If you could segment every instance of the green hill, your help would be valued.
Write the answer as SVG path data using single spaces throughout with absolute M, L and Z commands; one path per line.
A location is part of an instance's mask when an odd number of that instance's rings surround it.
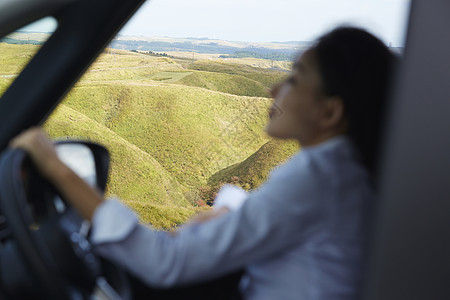
M 2 43 L 0 41 L 0 64 L 1 68 L 0 73 L 2 75 L 11 74 L 18 74 L 21 70 L 26 64 L 34 55 L 39 49 L 39 46 L 33 45 L 18 45 Z
M 256 187 L 267 176 L 268 170 L 288 156 L 296 148 L 289 144 L 270 141 L 263 130 L 267 121 L 267 110 L 271 102 L 266 93 L 267 88 L 284 77 L 286 73 L 238 64 L 210 61 L 195 61 L 152 56 L 133 52 L 107 49 L 98 59 L 67 96 L 45 124 L 45 129 L 54 137 L 76 137 L 96 141 L 107 146 L 111 153 L 112 161 L 110 178 L 107 189 L 108 196 L 117 196 L 140 214 L 142 223 L 150 223 L 158 228 L 170 228 L 186 221 L 190 216 L 199 211 L 198 205 L 202 190 L 214 188 L 221 182 L 229 182 L 231 177 L 238 177 L 237 183 L 247 188 Z M 26 62 L 38 48 L 30 45 L 12 45 L 0 44 L 0 49 L 5 55 L 0 63 L 6 72 L 0 74 L 0 90 L 4 90 Z
M 266 122 L 266 111 L 271 102 L 266 98 L 253 98 L 219 93 L 200 88 L 169 84 L 130 85 L 111 83 L 107 84 L 90 84 L 78 85 L 68 96 L 64 104 L 102 124 L 155 158 L 174 178 L 187 187 L 196 187 L 204 184 L 210 176 L 221 169 L 238 162 L 255 152 L 268 139 L 263 130 Z
M 12 82 L 17 74 L 18 74 L 29 61 L 33 56 L 39 49 L 39 46 L 33 45 L 16 45 L 8 44 L 0 42 L 0 95 L 2 95 Z
M 127 204 L 134 208 L 145 206 L 150 210 L 140 216 L 144 223 L 150 223 L 159 228 L 171 226 L 183 222 L 185 217 L 171 225 L 172 216 L 161 217 L 159 211 L 165 211 L 169 208 L 179 214 L 186 215 L 192 215 L 195 211 L 183 195 L 182 188 L 160 164 L 148 154 L 119 136 L 115 133 L 84 115 L 64 105 L 60 105 L 45 125 L 46 130 L 53 138 L 63 138 L 68 137 L 86 139 L 105 145 L 110 152 L 111 160 L 110 176 L 107 188 L 107 195 L 111 197 L 115 196 L 125 200 Z
M 286 72 L 260 68 L 254 67 L 248 65 L 240 64 L 236 64 L 232 62 L 228 63 L 217 61 L 200 60 L 186 66 L 188 69 L 202 71 L 212 72 L 226 74 L 230 74 L 239 75 L 258 82 L 267 88 L 269 88 L 278 82 L 282 80 L 287 76 Z
M 267 87 L 259 82 L 240 75 L 226 74 L 214 72 L 208 72 L 198 71 L 180 79 L 177 83 L 190 86 L 202 87 L 207 89 L 231 94 L 244 96 L 267 97 Z
M 224 183 L 229 183 L 237 185 L 247 190 L 251 190 L 256 188 L 266 181 L 268 176 L 273 168 L 284 162 L 300 149 L 297 142 L 288 142 L 272 139 L 267 142 L 257 151 L 241 162 L 230 166 L 212 175 L 208 180 L 208 184 L 200 189 L 202 199 L 207 203 L 212 203 L 217 192 Z
M 249 190 L 256 188 L 262 184 L 267 178 L 271 170 L 292 156 L 296 152 L 300 149 L 297 142 L 288 142 L 272 139 L 267 142 L 257 151 L 242 162 L 232 165 L 212 175 L 208 181 L 208 184 L 212 186 L 222 183 L 238 182 L 244 189 Z

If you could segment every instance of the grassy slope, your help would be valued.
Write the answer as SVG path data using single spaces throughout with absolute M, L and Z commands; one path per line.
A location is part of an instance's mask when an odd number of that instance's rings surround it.
M 45 128 L 51 136 L 63 138 L 68 136 L 91 140 L 105 145 L 111 153 L 111 168 L 107 194 L 125 199 L 127 204 L 136 209 L 141 210 L 141 218 L 143 222 L 150 223 L 159 228 L 172 226 L 180 223 L 195 212 L 182 193 L 181 187 L 161 165 L 147 153 L 122 138 L 112 131 L 80 113 L 64 105 L 60 105 L 46 123 Z M 165 213 L 161 216 L 161 211 L 167 212 L 172 210 L 173 214 Z M 144 212 L 143 207 L 147 208 Z
M 18 74 L 29 60 L 30 60 L 39 49 L 39 46 L 33 45 L 15 45 L 3 43 L 0 43 L 0 64 L 1 68 L 0 73 L 1 75 L 12 74 Z
M 208 177 L 219 170 L 240 161 L 258 149 L 267 139 L 262 130 L 266 121 L 266 110 L 270 102 L 267 98 L 235 97 L 232 93 L 257 94 L 265 94 L 267 85 L 273 78 L 285 74 L 280 72 L 266 71 L 255 68 L 238 65 L 219 64 L 213 68 L 213 72 L 205 72 L 193 70 L 199 66 L 186 61 L 116 50 L 114 55 L 108 51 L 98 59 L 74 90 L 68 96 L 65 103 L 111 129 L 153 156 L 181 183 L 189 187 L 193 187 L 205 184 Z M 256 77 L 260 82 L 246 77 Z M 207 66 L 205 61 L 201 66 Z M 216 93 L 209 90 L 220 91 Z M 200 77 L 201 82 L 196 81 Z
M 0 95 L 4 95 L 3 94 L 10 85 L 11 84 L 13 79 L 11 78 L 6 78 L 0 77 Z
M 247 190 L 256 188 L 262 184 L 267 178 L 271 170 L 278 165 L 286 160 L 299 150 L 298 144 L 294 142 L 285 142 L 272 139 L 266 143 L 257 151 L 242 162 L 232 165 L 222 170 L 211 176 L 208 182 L 209 186 L 216 186 L 226 182 L 237 182 L 232 177 L 238 177 L 240 185 Z
M 1 65 L 0 74 L 0 97 L 12 82 L 14 78 L 9 76 L 13 76 L 19 73 L 28 62 L 39 49 L 39 46 L 33 45 L 12 45 L 4 43 L 0 43 L 0 67 Z
M 284 72 L 258 68 L 247 65 L 230 63 L 226 63 L 222 61 L 214 61 L 200 60 L 186 66 L 188 69 L 226 74 L 239 75 L 258 82 L 264 86 L 269 88 L 286 77 L 288 73 Z
M 240 75 L 225 74 L 216 72 L 208 72 L 198 71 L 187 76 L 178 81 L 179 84 L 206 88 L 210 90 L 219 91 L 231 94 L 246 96 L 267 97 L 267 87 L 259 82 Z
M 265 123 L 265 113 L 270 101 L 265 98 L 256 98 L 242 97 L 214 92 L 203 89 L 173 85 L 128 85 L 108 83 L 110 84 L 85 84 L 74 89 L 68 96 L 64 103 L 68 106 L 88 116 L 99 123 L 111 129 L 119 135 L 148 153 L 153 157 L 182 184 L 193 187 L 204 184 L 210 175 L 229 165 L 240 161 L 258 149 L 267 139 L 262 129 Z
M 210 176 L 229 166 L 241 162 L 258 150 L 268 140 L 263 131 L 270 99 L 259 97 L 246 97 L 250 95 L 265 95 L 265 89 L 286 75 L 282 73 L 239 65 L 201 61 L 195 63 L 116 50 L 112 52 L 105 51 L 66 98 L 45 126 L 52 136 L 78 136 L 101 142 L 111 150 L 113 161 L 108 193 L 126 199 L 126 203 L 139 212 L 144 223 L 151 223 L 160 228 L 169 228 L 183 222 L 196 211 L 191 205 L 192 199 L 186 199 L 186 195 L 192 195 L 192 189 L 207 184 Z M 1 54 L 6 53 L 2 62 L 8 75 L 16 73 L 37 48 L 33 46 L 0 45 Z M 10 83 L 11 78 L 0 78 L 0 90 Z M 269 157 L 273 158 L 278 152 L 274 151 Z M 243 180 L 248 178 L 240 174 Z

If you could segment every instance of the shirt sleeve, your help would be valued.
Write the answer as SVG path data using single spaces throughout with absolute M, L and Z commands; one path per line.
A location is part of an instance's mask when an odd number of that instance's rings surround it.
M 90 239 L 97 244 L 117 242 L 125 239 L 134 229 L 139 224 L 138 219 L 134 212 L 128 209 L 116 199 L 112 199 L 103 202 L 96 210 L 93 217 L 93 224 Z
M 320 198 L 312 196 L 319 186 L 309 178 L 314 178 L 286 167 L 286 171 L 278 170 L 276 176 L 272 176 L 260 189 L 250 194 L 240 209 L 231 212 L 205 223 L 185 227 L 174 236 L 162 231 L 153 230 L 138 224 L 135 216 L 117 202 L 108 202 L 102 205 L 94 215 L 93 222 L 92 242 L 98 253 L 123 266 L 140 279 L 150 285 L 162 287 L 187 284 L 214 278 L 262 260 L 268 259 L 272 256 L 287 250 L 320 229 L 322 213 Z

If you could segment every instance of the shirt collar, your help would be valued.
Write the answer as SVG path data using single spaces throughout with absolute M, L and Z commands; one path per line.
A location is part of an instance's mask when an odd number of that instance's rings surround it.
M 352 144 L 352 143 L 349 137 L 345 135 L 339 135 L 331 138 L 318 144 L 310 146 L 306 146 L 301 149 L 305 151 L 316 150 L 320 151 L 331 149 L 339 146 L 345 144 Z

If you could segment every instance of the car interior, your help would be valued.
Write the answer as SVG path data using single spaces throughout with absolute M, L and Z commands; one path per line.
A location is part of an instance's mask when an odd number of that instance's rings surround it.
M 26 128 L 41 125 L 124 25 L 145 1 L 141 0 L 5 0 L 0 2 L 0 38 L 41 18 L 52 16 L 57 22 L 57 28 L 4 93 L 0 101 L 0 262 L 0 299 L 136 299 L 148 297 L 168 299 L 166 294 L 148 294 L 144 285 L 117 266 L 93 254 L 83 230 L 83 220 L 59 198 L 54 189 L 39 176 L 23 152 L 6 148 L 9 141 Z M 447 131 L 450 126 L 450 57 L 450 38 L 446 31 L 450 28 L 450 2 L 442 0 L 412 0 L 405 48 L 392 90 L 392 103 L 385 124 L 385 140 L 381 146 L 383 159 L 378 180 L 378 192 L 377 217 L 373 224 L 375 234 L 371 245 L 370 262 L 363 299 L 450 299 L 450 216 L 450 136 Z M 108 173 L 109 159 L 107 149 L 95 144 L 80 142 L 61 142 L 57 147 L 83 146 L 92 157 L 88 174 L 99 188 L 104 190 Z M 205 283 L 205 291 L 211 294 L 189 298 L 190 287 L 178 290 L 169 296 L 178 299 L 229 299 L 234 296 L 232 288 L 228 293 L 218 292 L 218 287 L 235 286 L 240 274 L 232 274 L 216 282 Z M 35 198 L 51 199 L 42 203 L 36 203 Z M 81 276 L 72 276 L 74 267 Z

